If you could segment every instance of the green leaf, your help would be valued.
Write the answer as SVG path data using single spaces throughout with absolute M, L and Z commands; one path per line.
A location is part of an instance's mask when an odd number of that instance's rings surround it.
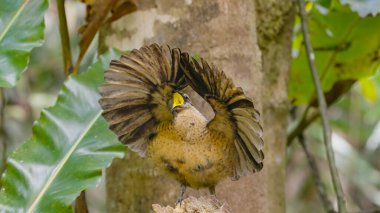
M 325 8 L 329 8 L 331 4 L 331 0 L 315 0 L 316 3 L 321 6 Z
M 42 45 L 44 34 L 44 14 L 48 7 L 48 0 L 0 0 L 0 78 L 0 87 L 11 87 L 15 85 L 21 74 L 27 67 L 29 60 L 31 50 L 34 48 Z
M 371 14 L 372 15 L 376 16 L 379 12 L 380 14 L 380 5 L 379 0 L 340 0 L 342 4 L 347 4 L 350 6 L 351 10 L 356 12 L 362 17 L 364 17 Z
M 102 169 L 108 166 L 114 157 L 122 157 L 124 148 L 118 141 L 117 137 L 108 129 L 108 125 L 101 115 L 101 110 L 98 104 L 98 85 L 103 82 L 103 72 L 108 66 L 110 59 L 117 57 L 115 52 L 106 56 L 89 68 L 89 70 L 74 77 L 70 77 L 63 87 L 55 105 L 43 111 L 40 118 L 33 126 L 33 136 L 11 154 L 7 161 L 7 168 L 2 178 L 2 189 L 0 193 L 0 212 L 71 212 L 71 202 L 86 188 L 93 187 L 100 181 Z
M 365 97 L 367 101 L 372 103 L 376 101 L 377 99 L 377 89 L 375 83 L 376 82 L 372 79 L 367 78 L 365 79 L 361 79 L 359 82 L 359 83 L 363 97 Z
M 349 79 L 359 79 L 373 75 L 380 62 L 380 17 L 371 17 L 361 18 L 347 7 L 340 5 L 337 1 L 333 1 L 327 14 L 315 7 L 311 11 L 309 17 L 309 21 L 311 40 L 314 49 L 316 66 L 319 73 L 324 91 L 329 91 L 336 82 Z M 292 67 L 289 88 L 289 99 L 296 105 L 308 103 L 313 97 L 315 92 L 310 73 L 305 51 L 304 45 L 299 45 L 301 42 L 298 35 L 300 32 L 296 31 L 294 38 Z

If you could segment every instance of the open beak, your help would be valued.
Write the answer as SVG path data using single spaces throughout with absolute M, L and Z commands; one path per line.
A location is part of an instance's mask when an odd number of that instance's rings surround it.
M 177 107 L 182 106 L 184 103 L 184 99 L 181 94 L 180 94 L 176 92 L 176 93 L 173 94 L 173 99 L 172 110 Z

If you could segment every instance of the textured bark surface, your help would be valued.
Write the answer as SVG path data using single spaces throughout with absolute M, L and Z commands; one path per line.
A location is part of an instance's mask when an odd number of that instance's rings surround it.
M 219 200 L 227 201 L 233 212 L 284 212 L 285 152 L 287 121 L 287 83 L 290 60 L 290 50 L 293 15 L 291 1 L 273 0 L 268 1 L 264 0 L 250 1 L 243 0 L 229 1 L 212 0 L 208 1 L 196 0 L 140 0 L 138 4 L 138 11 L 112 24 L 105 39 L 105 45 L 127 50 L 155 42 L 161 44 L 168 44 L 172 47 L 178 47 L 192 55 L 198 54 L 222 69 L 234 80 L 235 85 L 241 86 L 248 95 L 254 99 L 256 104 L 262 113 L 264 132 L 265 150 L 264 169 L 259 173 L 233 181 L 227 180 L 219 184 L 216 188 L 216 193 Z M 115 161 L 107 173 L 108 212 L 146 212 L 154 202 L 164 206 L 175 202 L 179 188 L 176 183 L 169 178 L 159 175 L 145 159 L 128 154 L 126 159 Z M 208 106 L 198 100 L 196 104 L 201 111 L 210 111 Z M 191 190 L 188 194 L 198 196 L 206 192 Z
M 295 11 L 295 2 L 291 0 L 286 1 L 280 0 L 256 0 L 256 12 L 258 27 L 257 27 L 259 46 L 262 53 L 263 80 L 261 86 L 261 95 L 262 99 L 264 130 L 264 141 L 266 142 L 264 151 L 266 158 L 264 167 L 267 169 L 265 174 L 266 186 L 266 199 L 270 201 L 267 212 L 285 212 L 285 193 L 283 193 L 285 186 L 285 179 L 286 157 L 285 159 L 288 113 L 288 78 L 290 70 L 291 56 L 291 49 L 293 26 Z

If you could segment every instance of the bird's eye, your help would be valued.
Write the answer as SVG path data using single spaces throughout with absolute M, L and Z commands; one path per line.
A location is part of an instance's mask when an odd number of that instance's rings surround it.
M 189 96 L 187 94 L 183 94 L 183 97 L 185 101 L 186 101 L 190 100 Z

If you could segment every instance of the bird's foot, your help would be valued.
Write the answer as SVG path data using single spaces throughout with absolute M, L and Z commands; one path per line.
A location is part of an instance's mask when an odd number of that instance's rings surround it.
M 184 198 L 177 198 L 175 205 L 175 206 L 180 205 L 181 207 L 183 199 Z
M 177 206 L 178 204 L 181 205 L 183 200 L 184 200 L 184 195 L 186 190 L 186 186 L 182 184 L 181 183 L 181 188 L 180 193 L 178 197 L 175 205 Z

